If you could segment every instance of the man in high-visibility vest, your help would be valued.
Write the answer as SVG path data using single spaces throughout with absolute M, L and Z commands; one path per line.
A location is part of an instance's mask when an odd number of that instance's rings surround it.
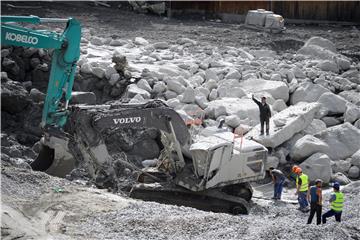
M 335 220 L 338 222 L 341 222 L 341 218 L 343 207 L 344 199 L 344 195 L 341 191 L 340 193 L 340 185 L 337 181 L 333 184 L 333 188 L 334 192 L 331 196 L 330 200 L 330 210 L 324 214 L 322 216 L 322 223 L 325 224 L 326 222 L 326 218 L 333 216 L 335 216 Z
M 299 167 L 294 167 L 293 170 L 296 175 L 297 173 L 296 184 L 296 193 L 294 194 L 298 195 L 298 201 L 300 206 L 299 209 L 300 210 L 303 212 L 308 212 L 309 210 L 309 205 L 307 199 L 308 192 L 309 188 L 309 179 L 307 175 L 303 173 L 301 168 Z

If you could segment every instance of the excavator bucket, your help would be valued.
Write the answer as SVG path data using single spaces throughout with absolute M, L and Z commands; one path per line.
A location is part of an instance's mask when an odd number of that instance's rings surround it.
M 55 137 L 50 137 L 50 139 L 45 141 L 43 137 L 41 140 L 41 145 L 39 154 L 35 161 L 31 163 L 32 169 L 36 171 L 42 171 L 54 176 L 64 177 L 74 169 L 75 165 L 75 160 L 68 148 L 67 140 Z

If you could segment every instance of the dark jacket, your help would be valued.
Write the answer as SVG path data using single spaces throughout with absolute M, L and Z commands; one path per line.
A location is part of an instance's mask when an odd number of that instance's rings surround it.
M 252 96 L 253 101 L 258 105 L 260 113 L 260 119 L 265 120 L 265 119 L 269 119 L 271 116 L 271 111 L 269 105 L 267 103 L 263 104 L 257 100 L 253 97 Z

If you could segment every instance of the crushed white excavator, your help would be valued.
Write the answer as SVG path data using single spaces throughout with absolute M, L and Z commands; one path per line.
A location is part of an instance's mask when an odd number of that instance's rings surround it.
M 275 14 L 271 11 L 269 11 L 262 9 L 258 9 L 256 10 L 249 10 L 246 17 L 245 22 L 245 26 L 256 30 L 260 30 L 269 31 L 275 33 L 279 33 L 285 31 L 284 22 L 285 24 L 284 18 L 280 15 Z

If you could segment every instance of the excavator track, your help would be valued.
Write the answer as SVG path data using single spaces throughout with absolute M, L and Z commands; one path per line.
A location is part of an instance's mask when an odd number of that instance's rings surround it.
M 191 191 L 171 183 L 156 183 L 146 184 L 140 183 L 133 187 L 130 193 L 130 197 L 147 201 L 153 201 L 166 204 L 193 207 L 201 210 L 217 212 L 223 212 L 237 215 L 238 214 L 249 214 L 250 204 L 244 199 L 240 197 L 230 195 L 218 189 L 214 189 L 197 192 Z

